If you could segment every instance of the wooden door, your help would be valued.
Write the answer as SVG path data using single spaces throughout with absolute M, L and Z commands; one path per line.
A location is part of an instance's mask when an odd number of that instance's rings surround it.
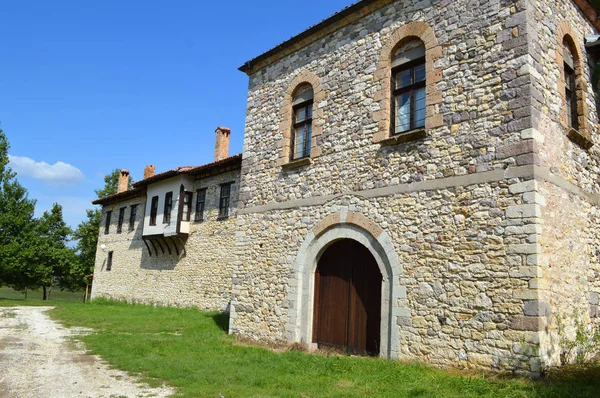
M 339 348 L 355 353 L 375 355 L 379 353 L 380 336 L 381 292 L 382 277 L 375 260 L 368 250 L 356 241 L 346 239 L 335 242 L 323 254 L 318 264 L 315 281 L 315 298 L 313 338 L 319 345 Z

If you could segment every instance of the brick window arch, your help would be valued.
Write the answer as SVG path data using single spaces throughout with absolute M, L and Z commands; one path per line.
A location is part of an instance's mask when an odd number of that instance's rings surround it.
M 563 21 L 557 26 L 557 38 L 556 61 L 559 68 L 559 77 L 557 83 L 557 88 L 558 94 L 561 99 L 560 118 L 560 122 L 565 128 L 570 139 L 577 144 L 587 149 L 593 145 L 587 124 L 587 107 L 585 99 L 587 83 L 584 74 L 582 58 L 582 52 L 578 44 L 580 42 L 577 34 L 567 22 Z
M 323 110 L 319 108 L 319 104 L 325 99 L 325 94 L 322 89 L 320 80 L 313 72 L 303 71 L 292 80 L 285 92 L 281 109 L 281 117 L 280 130 L 282 137 L 278 144 L 278 165 L 282 166 L 300 163 L 309 164 L 310 160 L 320 156 L 321 150 L 317 144 L 318 138 L 322 134 L 323 116 Z M 310 142 L 301 141 L 296 135 L 302 133 L 304 138 L 309 138 Z M 312 114 L 309 121 L 307 120 L 309 108 Z M 310 135 L 307 129 L 310 121 Z
M 380 84 L 380 88 L 375 94 L 374 100 L 380 103 L 380 109 L 374 113 L 374 119 L 379 123 L 379 127 L 373 138 L 373 143 L 399 142 L 423 136 L 423 132 L 443 125 L 443 118 L 439 111 L 439 106 L 442 101 L 442 95 L 436 86 L 442 79 L 442 70 L 435 67 L 435 63 L 442 55 L 442 48 L 438 43 L 433 31 L 427 23 L 419 21 L 415 21 L 406 24 L 395 30 L 387 39 L 380 52 L 378 67 L 374 75 L 374 80 Z M 409 113 L 412 119 L 408 128 L 397 128 L 399 123 L 404 123 L 397 118 L 400 107 L 398 103 L 402 88 L 397 84 L 398 70 L 397 59 L 405 46 L 411 47 L 411 43 L 422 43 L 424 50 L 423 58 L 408 61 L 414 61 L 415 65 L 406 65 L 410 68 L 424 63 L 425 81 L 415 77 L 423 71 L 419 69 L 406 72 L 411 76 L 410 83 L 416 86 L 408 88 L 415 92 L 411 96 L 405 95 L 404 101 L 410 100 L 413 108 L 417 106 L 415 98 L 422 104 L 421 94 L 414 91 L 421 89 L 420 83 L 425 87 L 425 118 L 424 123 L 414 123 L 415 115 L 419 120 L 420 114 Z M 399 134 L 412 130 L 417 130 L 418 136 Z M 407 51 L 415 50 L 408 47 Z

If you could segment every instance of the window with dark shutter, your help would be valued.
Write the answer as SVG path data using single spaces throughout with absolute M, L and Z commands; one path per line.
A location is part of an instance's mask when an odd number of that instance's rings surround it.
M 221 186 L 219 206 L 219 218 L 227 218 L 229 215 L 230 200 L 231 188 L 232 183 L 222 184 Z
M 137 206 L 139 205 L 131 205 L 130 209 L 129 228 L 130 231 L 133 231 L 135 227 L 135 223 L 137 215 Z
M 117 233 L 122 233 L 122 228 L 124 221 L 124 217 L 126 208 L 124 207 L 122 208 L 120 208 L 119 213 L 117 231 Z
M 206 193 L 207 189 L 206 188 L 202 188 L 197 191 L 197 198 L 196 205 L 195 220 L 196 222 L 200 222 L 204 220 L 204 211 L 205 207 Z
M 108 254 L 106 267 L 106 271 L 111 271 L 112 267 L 113 257 L 113 251 L 109 251 Z
M 150 218 L 150 225 L 154 227 L 157 223 L 157 217 L 158 207 L 159 197 L 155 195 L 152 199 L 151 205 Z
M 107 211 L 106 216 L 105 223 L 105 227 L 104 234 L 109 234 L 110 228 L 111 219 L 112 211 Z
M 172 204 L 173 192 L 167 192 L 165 196 L 165 200 L 163 218 L 163 223 L 167 223 L 166 224 L 170 223 L 171 218 Z

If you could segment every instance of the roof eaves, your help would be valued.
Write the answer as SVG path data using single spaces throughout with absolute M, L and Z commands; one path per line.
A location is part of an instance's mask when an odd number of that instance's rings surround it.
M 318 32 L 331 25 L 347 17 L 355 12 L 376 2 L 381 2 L 381 0 L 360 0 L 352 4 L 337 12 L 331 16 L 312 26 L 300 33 L 283 42 L 262 54 L 248 61 L 237 69 L 243 72 L 249 74 L 255 65 L 262 61 L 287 48 Z

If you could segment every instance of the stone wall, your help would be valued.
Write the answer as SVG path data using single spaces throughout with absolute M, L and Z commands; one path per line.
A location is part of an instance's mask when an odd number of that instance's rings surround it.
M 582 36 L 592 29 L 572 2 L 482 1 L 379 2 L 372 12 L 280 58 L 275 57 L 250 74 L 240 203 L 231 331 L 261 339 L 312 342 L 312 277 L 323 239 L 351 238 L 363 242 L 389 271 L 390 301 L 384 303 L 382 325 L 387 326 L 390 337 L 382 336 L 382 356 L 418 359 L 441 365 L 475 367 L 537 374 L 544 365 L 556 363 L 552 343 L 552 306 L 560 306 L 557 294 L 563 289 L 573 294 L 572 303 L 591 314 L 597 311 L 597 295 L 588 289 L 593 271 L 590 246 L 596 242 L 597 209 L 589 203 L 579 203 L 559 188 L 565 179 L 596 193 L 595 154 L 574 146 L 557 126 L 548 134 L 546 124 L 559 122 L 557 79 L 555 31 L 561 18 L 572 20 Z M 427 124 L 426 136 L 404 142 L 380 139 L 387 106 L 381 93 L 385 86 L 380 68 L 391 38 L 418 37 L 426 31 L 426 49 L 437 53 L 428 61 L 428 106 L 428 119 L 437 119 Z M 314 106 L 319 110 L 313 122 L 320 129 L 310 161 L 290 167 L 280 160 L 282 141 L 287 137 L 284 109 L 299 75 L 317 79 L 320 99 Z M 577 232 L 586 236 L 580 255 L 566 263 L 568 250 L 555 251 L 582 237 Z M 376 236 L 346 219 L 350 213 L 360 214 L 380 235 Z M 597 120 L 595 110 L 588 105 L 587 122 L 593 137 Z M 575 266 L 574 279 L 565 280 L 563 271 Z M 322 220 L 337 220 L 323 231 Z M 591 92 L 586 89 L 585 103 L 590 106 Z M 570 208 L 576 216 L 562 216 Z
M 542 322 L 540 351 L 544 365 L 559 365 L 565 348 L 560 339 L 574 340 L 576 324 L 583 324 L 590 335 L 600 324 L 597 315 L 597 299 L 600 288 L 598 281 L 599 268 L 597 250 L 600 246 L 598 227 L 600 160 L 598 144 L 588 149 L 569 139 L 569 129 L 565 126 L 564 85 L 562 59 L 560 55 L 563 37 L 567 35 L 574 39 L 576 51 L 581 59 L 581 70 L 578 82 L 578 89 L 581 99 L 577 110 L 580 115 L 580 131 L 597 144 L 598 118 L 592 88 L 589 83 L 591 74 L 584 45 L 584 36 L 598 33 L 572 1 L 543 0 L 532 3 L 531 18 L 532 34 L 535 38 L 531 46 L 534 108 L 537 146 L 541 168 L 539 182 L 529 195 L 533 203 L 539 204 L 541 211 L 539 249 L 539 278 L 534 287 L 538 293 L 537 301 L 529 301 L 526 308 L 528 315 L 540 316 Z
M 104 224 L 101 225 L 97 254 L 92 297 L 104 297 L 135 302 L 177 306 L 193 306 L 204 310 L 219 311 L 227 310 L 231 296 L 231 278 L 236 229 L 236 216 L 239 176 L 239 171 L 235 171 L 195 180 L 194 188 L 192 219 L 189 236 L 185 244 L 185 251 L 178 256 L 173 252 L 170 256 L 168 253 L 150 256 L 142 238 L 142 229 L 146 196 L 103 208 L 103 218 L 108 210 L 113 210 L 112 222 L 110 234 L 104 235 Z M 135 231 L 128 231 L 128 222 L 129 210 L 126 211 L 126 222 L 121 234 L 116 234 L 116 225 L 118 217 L 118 208 L 139 202 Z M 225 220 L 217 220 L 219 207 L 219 184 L 234 181 L 231 193 L 230 217 Z M 194 222 L 196 197 L 196 189 L 207 188 L 204 222 Z M 114 252 L 112 270 L 106 272 L 105 265 L 108 250 Z M 107 246 L 105 250 L 99 249 L 103 245 Z

